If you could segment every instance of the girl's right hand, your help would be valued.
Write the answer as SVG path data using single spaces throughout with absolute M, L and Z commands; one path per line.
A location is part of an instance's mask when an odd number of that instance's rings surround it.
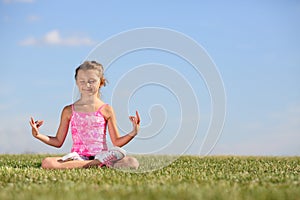
M 41 127 L 44 121 L 38 120 L 39 121 L 34 121 L 34 120 L 31 116 L 31 118 L 30 122 L 29 122 L 32 128 L 32 134 L 35 138 L 36 137 L 39 135 L 39 127 Z

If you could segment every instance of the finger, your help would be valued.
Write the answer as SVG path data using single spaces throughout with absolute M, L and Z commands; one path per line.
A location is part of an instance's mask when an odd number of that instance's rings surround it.
M 42 124 L 43 122 L 43 120 L 37 120 L 33 123 L 38 124 Z
M 136 111 L 137 120 L 137 124 L 141 123 L 140 122 L 140 117 L 138 111 Z
M 130 119 L 133 124 L 136 125 L 138 124 L 137 119 L 138 118 L 134 116 L 130 116 Z
M 38 120 L 36 121 L 35 122 L 36 125 L 39 129 L 40 125 L 41 127 L 44 121 L 42 120 Z
M 31 126 L 34 126 L 35 122 L 34 124 L 34 120 L 31 116 L 30 122 L 29 120 Z
M 132 123 L 134 119 L 133 120 L 133 116 L 129 116 L 129 119 Z

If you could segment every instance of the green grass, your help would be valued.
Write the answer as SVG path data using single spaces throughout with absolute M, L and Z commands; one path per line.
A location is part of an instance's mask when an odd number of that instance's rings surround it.
M 179 158 L 166 167 L 156 170 L 158 163 L 163 163 L 165 159 L 170 160 L 170 157 L 162 156 L 140 156 L 141 167 L 138 173 L 131 171 L 123 171 L 112 169 L 100 169 L 96 168 L 86 169 L 64 170 L 44 170 L 40 168 L 41 159 L 46 155 L 0 155 L 0 200 L 13 199 L 27 200 L 36 199 L 53 199 L 57 200 L 94 199 L 144 199 L 236 199 L 300 199 L 300 157 L 207 157 L 185 156 Z M 144 174 L 143 171 L 151 171 Z

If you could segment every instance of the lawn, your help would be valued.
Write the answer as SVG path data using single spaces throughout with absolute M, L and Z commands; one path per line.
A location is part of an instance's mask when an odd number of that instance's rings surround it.
M 0 155 L 0 200 L 10 199 L 27 200 L 37 199 L 41 200 L 46 199 L 64 200 L 87 199 L 120 199 L 124 200 L 135 199 L 190 199 L 262 199 L 300 199 L 300 157 L 249 157 L 215 156 L 200 157 L 194 156 L 183 156 L 175 160 L 169 165 L 163 168 L 157 169 L 166 160 L 173 160 L 166 156 L 138 156 L 141 166 L 138 171 L 122 171 L 114 169 L 98 168 L 67 170 L 44 170 L 40 168 L 41 159 L 46 155 Z

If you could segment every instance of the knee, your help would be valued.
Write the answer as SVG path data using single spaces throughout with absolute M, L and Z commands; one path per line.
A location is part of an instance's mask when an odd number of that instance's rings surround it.
M 139 163 L 136 158 L 132 157 L 129 157 L 127 156 L 121 160 L 116 162 L 117 163 L 114 163 L 113 167 L 116 168 L 125 168 L 138 169 L 139 165 Z
M 139 163 L 137 159 L 133 157 L 128 157 L 128 164 L 130 167 L 130 168 L 134 169 L 138 169 L 139 165 Z
M 41 166 L 43 169 L 51 169 L 55 168 L 55 163 L 54 163 L 52 158 L 48 157 L 46 159 L 45 157 L 42 161 Z

